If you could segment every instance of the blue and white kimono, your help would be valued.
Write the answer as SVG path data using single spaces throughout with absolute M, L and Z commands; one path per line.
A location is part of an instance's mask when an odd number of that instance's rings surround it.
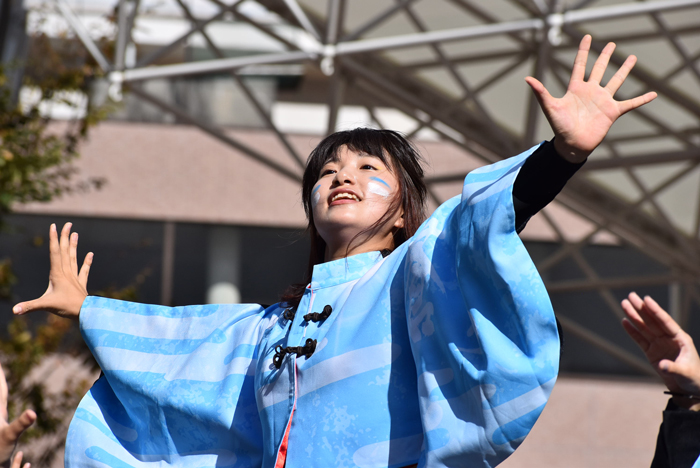
M 104 373 L 81 402 L 71 424 L 66 445 L 66 467 L 276 467 L 285 433 L 287 467 L 401 467 L 417 463 L 422 467 L 489 467 L 497 465 L 517 448 L 537 420 L 552 390 L 558 371 L 559 343 L 553 310 L 543 284 L 514 227 L 512 183 L 530 152 L 471 172 L 466 178 L 463 194 L 444 203 L 409 240 L 385 258 L 377 251 L 317 265 L 293 320 L 285 319 L 279 304 L 265 309 L 258 305 L 209 305 L 172 308 L 88 297 L 80 313 L 81 332 Z M 309 338 L 317 341 L 311 356 L 284 354 L 279 370 L 273 363 L 276 347 L 303 346 Z M 327 304 L 333 308 L 330 316 L 317 322 L 305 320 L 304 315 L 322 311 Z

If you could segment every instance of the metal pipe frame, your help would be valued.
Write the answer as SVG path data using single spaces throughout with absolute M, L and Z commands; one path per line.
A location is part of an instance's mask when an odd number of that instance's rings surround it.
M 450 57 L 450 61 L 454 64 L 464 64 L 484 62 L 513 57 L 520 54 L 524 51 L 523 44 L 519 44 L 519 48 L 515 48 L 481 53 L 477 52 L 463 55 Z M 617 35 L 605 36 L 605 42 L 613 42 L 617 44 L 622 44 L 635 41 L 666 37 L 664 33 L 659 30 L 655 32 L 635 33 L 625 33 Z M 407 70 L 424 69 L 441 67 L 441 62 L 436 60 L 425 60 L 403 65 L 403 68 Z M 700 32 L 700 26 L 685 26 L 674 29 L 669 29 L 668 33 L 675 37 L 694 34 Z M 578 45 L 574 42 L 562 44 L 551 48 L 556 52 L 564 50 L 574 50 Z M 693 62 L 693 56 L 689 60 Z
M 295 163 L 303 170 L 305 163 L 288 140 L 276 127 L 273 122 L 271 117 L 245 81 L 234 71 L 230 69 L 229 73 L 248 100 L 253 106 L 256 111 L 266 124 L 267 128 L 273 132 L 292 158 Z M 220 59 L 224 58 L 224 53 L 215 44 L 207 32 L 203 31 L 201 33 L 207 43 L 210 50 Z M 181 0 L 176 0 L 187 17 L 192 21 L 196 21 L 186 4 Z
M 102 53 L 92 39 L 87 31 L 65 0 L 54 0 L 57 9 L 66 20 L 79 39 L 90 54 L 104 72 L 109 72 L 112 68 Z
M 354 40 L 371 30 L 375 28 L 382 23 L 393 16 L 404 7 L 418 0 L 400 0 L 398 3 L 390 7 L 361 26 L 341 38 L 343 42 Z
M 627 175 L 633 183 L 642 194 L 642 198 L 654 208 L 661 222 L 670 226 L 672 223 L 665 212 L 652 195 L 648 191 L 635 172 L 632 171 L 628 165 L 619 166 L 624 169 Z M 675 240 L 677 247 L 682 250 L 691 257 L 697 256 L 697 253 L 682 234 L 676 230 L 671 230 L 670 233 Z M 662 124 L 652 117 L 647 115 L 644 111 L 640 109 L 637 115 L 649 120 L 653 124 L 658 126 L 664 131 L 669 132 L 669 129 L 664 127 Z M 557 62 L 558 70 L 554 70 L 554 75 L 563 87 L 567 86 L 566 80 L 557 72 L 568 68 L 559 62 Z M 614 145 L 608 142 L 606 146 L 612 153 L 611 161 L 620 161 L 625 158 L 622 158 Z M 605 297 L 606 301 L 610 304 L 610 291 L 600 291 Z M 619 308 L 614 308 L 614 312 L 619 312 Z M 641 201 L 635 205 L 641 205 Z
M 699 117 L 700 115 L 700 105 L 690 96 L 668 84 L 665 80 L 660 80 L 654 77 L 652 73 L 640 65 L 636 65 L 631 71 L 629 75 L 647 85 L 649 89 L 653 89 L 660 93 L 665 97 L 671 100 L 676 104 Z M 578 41 L 585 35 L 578 30 L 565 25 L 562 29 L 566 34 Z M 609 63 L 619 66 L 623 64 L 626 57 L 624 57 L 616 51 L 612 55 Z M 593 39 L 590 50 L 600 53 L 606 44 Z
M 447 57 L 442 48 L 439 44 L 430 44 L 430 47 L 439 58 L 444 68 L 446 68 L 450 75 L 460 87 L 463 92 L 463 97 L 459 100 L 459 104 L 470 101 L 475 105 L 484 121 L 488 122 L 493 129 L 498 132 L 500 128 L 489 113 L 461 74 L 457 70 Z M 427 31 L 427 27 L 411 9 L 409 5 L 404 5 L 403 10 L 408 16 L 411 22 L 417 29 L 423 33 Z M 415 132 L 419 131 L 420 127 Z
M 115 61 L 114 70 L 123 70 L 125 65 L 125 54 L 127 45 L 131 38 L 131 32 L 135 17 L 138 11 L 138 0 L 120 0 L 118 4 L 118 30 L 115 54 Z
M 321 40 L 319 33 L 310 21 L 302 9 L 299 5 L 296 0 L 283 0 L 284 2 L 296 19 L 299 25 L 310 34 L 317 40 Z
M 460 179 L 464 176 L 462 175 L 458 175 L 460 176 L 454 176 L 455 179 Z
M 598 8 L 582 11 L 571 11 L 561 14 L 550 14 L 544 19 L 537 18 L 492 24 L 404 35 L 382 38 L 340 42 L 336 50 L 336 55 L 342 55 L 425 45 L 435 43 L 479 38 L 510 33 L 544 29 L 547 24 L 558 24 L 562 25 L 640 15 L 654 12 L 669 11 L 693 7 L 700 5 L 700 0 L 664 0 L 655 2 L 634 3 Z
M 129 90 L 151 104 L 173 115 L 181 121 L 198 127 L 206 133 L 221 141 L 280 174 L 285 177 L 300 184 L 303 176 L 293 171 L 271 159 L 267 156 L 244 144 L 232 137 L 228 135 L 222 130 L 211 125 L 207 124 L 196 118 L 191 116 L 179 108 L 164 101 L 142 90 L 137 83 L 129 85 Z
M 700 4 L 697 0 L 662 0 L 657 1 L 638 3 L 631 3 L 581 10 L 582 9 L 571 10 L 563 13 L 563 24 L 573 24 L 604 19 L 605 20 L 666 11 L 671 11 L 693 7 Z
M 615 159 L 598 159 L 589 161 L 582 167 L 582 171 L 593 171 L 614 169 L 626 167 L 634 167 L 686 161 L 700 162 L 700 147 L 688 150 L 672 152 L 661 152 L 632 156 L 628 156 Z
M 544 20 L 539 18 L 437 31 L 430 31 L 384 38 L 340 42 L 334 45 L 332 52 L 333 56 L 340 56 L 421 45 L 426 45 L 459 40 L 479 38 L 524 31 L 545 29 L 549 24 L 574 24 L 580 22 L 672 10 L 700 5 L 700 0 L 668 0 L 641 4 L 628 4 L 609 7 L 603 7 L 584 12 L 572 11 L 562 14 L 551 14 Z M 323 51 L 319 44 L 302 56 L 298 50 L 277 54 L 265 54 L 241 58 L 212 60 L 186 64 L 132 69 L 124 72 L 122 81 L 133 81 L 145 79 L 218 72 L 238 68 L 251 64 L 274 63 L 285 63 L 306 60 L 315 60 Z M 700 114 L 700 106 L 696 106 L 690 105 L 692 112 Z M 658 89 L 660 83 L 656 82 L 652 84 Z M 684 96 L 676 96 L 680 102 Z M 60 4 L 64 0 L 56 0 Z M 637 70 L 632 73 L 641 73 Z
M 684 143 L 684 146 L 689 149 L 696 148 L 696 146 L 687 135 L 681 134 L 673 130 L 656 117 L 643 108 L 635 109 L 635 116 L 642 119 L 656 127 L 659 131 L 659 135 L 672 135 Z M 562 87 L 568 86 L 566 80 L 561 76 L 559 72 L 569 71 L 569 67 L 558 60 L 553 60 L 554 67 L 552 71 Z M 661 81 L 668 81 L 684 68 L 679 67 L 661 79 Z M 619 100 L 630 98 L 619 91 L 616 95 Z M 608 144 L 609 140 L 605 139 L 604 145 Z
M 321 64 L 321 68 L 324 74 L 331 75 L 328 102 L 328 118 L 326 128 L 326 136 L 332 133 L 336 130 L 338 113 L 342 104 L 345 91 L 346 83 L 344 79 L 336 68 L 336 61 L 334 56 L 327 56 Z M 332 49 L 335 45 L 337 41 L 339 33 L 342 27 L 345 5 L 345 0 L 329 0 L 326 28 L 325 46 Z
M 402 35 L 389 37 L 342 42 L 338 43 L 335 55 L 345 55 L 388 50 L 469 39 L 474 39 L 510 33 L 544 29 L 545 21 L 541 19 L 527 19 L 516 21 L 476 26 Z
M 302 62 L 315 59 L 316 55 L 308 52 L 300 51 L 290 51 L 292 52 L 262 54 L 249 56 L 201 61 L 180 64 L 141 68 L 127 69 L 120 73 L 122 82 L 132 82 L 157 78 L 166 78 L 207 74 L 230 71 L 253 65 L 258 65 Z
M 588 282 L 596 282 L 600 284 L 600 277 L 595 270 L 584 257 L 580 249 L 576 249 L 571 252 L 571 257 L 585 276 Z M 599 294 L 612 313 L 617 316 L 620 321 L 623 317 L 623 313 L 620 309 L 617 302 L 612 293 L 609 286 L 605 285 L 599 285 L 596 289 Z M 549 225 L 554 230 L 557 237 L 561 243 L 567 242 L 562 231 L 557 224 L 549 215 L 548 209 L 543 209 L 541 214 Z
M 565 331 L 569 332 L 588 343 L 621 361 L 640 372 L 646 375 L 657 377 L 656 373 L 648 362 L 619 347 L 618 345 L 611 343 L 606 339 L 570 319 L 559 314 L 557 317 Z
M 565 293 L 591 291 L 603 288 L 614 289 L 623 289 L 628 290 L 632 288 L 646 286 L 655 286 L 667 284 L 679 281 L 678 277 L 670 275 L 654 275 L 652 276 L 645 276 L 614 278 L 598 278 L 594 280 L 589 279 L 585 280 L 574 280 L 551 282 L 546 283 L 547 290 L 551 293 Z
M 638 64 L 629 77 L 667 98 L 675 106 L 700 117 L 700 102 L 670 84 L 672 79 L 687 69 L 700 82 L 697 63 L 700 53 L 692 55 L 678 37 L 700 31 L 700 26 L 669 27 L 661 13 L 686 8 L 700 7 L 700 0 L 674 0 L 643 2 L 584 9 L 591 0 L 581 0 L 566 12 L 542 0 L 509 0 L 530 18 L 504 22 L 492 15 L 484 4 L 468 0 L 449 0 L 485 24 L 431 32 L 410 7 L 415 0 L 399 0 L 350 32 L 343 31 L 342 0 L 329 0 L 326 19 L 295 0 L 256 0 L 292 25 L 299 25 L 309 39 L 305 45 L 283 37 L 270 28 L 239 12 L 237 16 L 287 47 L 290 51 L 226 59 L 219 53 L 219 59 L 185 64 L 149 67 L 142 66 L 181 45 L 192 34 L 201 32 L 214 51 L 218 50 L 203 28 L 240 4 L 226 5 L 220 0 L 212 0 L 222 11 L 202 21 L 191 18 L 192 30 L 129 69 L 119 70 L 119 59 L 111 78 L 130 84 L 134 94 L 200 129 L 292 180 L 300 181 L 300 174 L 230 137 L 222 130 L 197 120 L 174 106 L 144 92 L 137 84 L 142 80 L 228 71 L 241 85 L 240 74 L 249 66 L 272 64 L 299 63 L 318 65 L 324 60 L 336 64 L 329 97 L 329 130 L 333 130 L 343 98 L 357 94 L 369 97 L 371 104 L 364 103 L 375 123 L 382 126 L 375 113 L 376 103 L 384 103 L 415 119 L 416 125 L 411 136 L 428 127 L 446 140 L 490 163 L 515 153 L 535 138 L 538 110 L 531 101 L 521 134 L 505 128 L 489 116 L 486 106 L 473 106 L 493 83 L 511 74 L 522 63 L 538 55 L 533 74 L 541 79 L 549 72 L 563 86 L 570 67 L 555 56 L 558 51 L 574 49 L 586 23 L 645 14 L 658 26 L 652 34 L 631 32 L 608 37 L 620 42 L 652 37 L 667 40 L 683 62 L 661 78 Z M 614 289 L 681 283 L 679 318 L 685 320 L 692 301 L 700 302 L 697 280 L 700 275 L 700 239 L 686 237 L 673 227 L 655 197 L 700 165 L 700 132 L 693 127 L 680 131 L 649 111 L 639 110 L 634 115 L 653 126 L 654 134 L 642 138 L 674 137 L 684 148 L 670 152 L 619 154 L 619 144 L 639 137 L 631 136 L 610 137 L 603 143 L 614 157 L 603 160 L 590 160 L 584 172 L 624 168 L 643 195 L 633 202 L 626 202 L 581 174 L 573 179 L 557 200 L 561 205 L 593 222 L 595 228 L 580 241 L 568 242 L 552 217 L 545 211 L 543 215 L 563 246 L 536 265 L 544 273 L 565 259 L 572 259 L 584 275 L 584 280 L 547 283 L 549 291 L 558 294 L 596 290 L 613 314 L 620 315 Z M 597 234 L 606 230 L 668 268 L 668 273 L 646 277 L 608 278 L 594 269 L 582 250 Z M 567 330 L 640 371 L 651 374 L 648 364 L 569 319 L 561 321 Z M 490 53 L 473 53 L 451 58 L 441 49 L 444 43 L 497 36 L 507 37 L 514 46 Z M 687 165 L 652 190 L 647 189 L 631 170 L 635 167 L 687 160 Z M 456 100 L 414 75 L 416 71 L 436 66 L 452 75 L 464 94 Z M 363 35 L 404 11 L 419 32 L 374 39 L 362 39 Z M 427 45 L 437 53 L 437 59 L 400 66 L 383 56 L 384 51 Z M 471 86 L 455 65 L 481 62 L 500 59 L 505 64 L 478 86 Z M 113 71 L 109 64 L 99 62 L 101 54 L 84 30 L 85 41 L 73 14 L 72 28 L 106 72 Z M 431 198 L 439 202 L 435 185 L 463 179 L 465 173 L 427 178 Z M 281 142 L 287 141 L 249 91 L 247 96 Z M 547 30 L 560 28 L 565 41 L 558 46 L 548 41 Z M 642 209 L 643 204 L 651 204 L 657 211 L 653 216 Z M 615 53 L 610 63 L 620 65 L 625 58 Z M 599 52 L 605 44 L 596 41 L 591 49 Z M 700 210 L 695 216 L 696 231 L 700 231 Z M 66 0 L 55 0 L 58 7 Z
M 345 0 L 329 0 L 328 9 L 328 18 L 327 22 L 325 44 L 337 44 L 339 32 L 342 27 L 342 20 Z
M 215 15 L 204 21 L 197 21 L 190 30 L 171 43 L 158 49 L 141 60 L 137 62 L 136 68 L 144 67 L 167 55 L 181 45 L 194 33 L 202 31 L 204 27 L 213 22 L 222 19 L 227 12 L 234 12 L 242 4 L 241 0 L 236 0 L 230 5 L 219 4 L 221 10 Z

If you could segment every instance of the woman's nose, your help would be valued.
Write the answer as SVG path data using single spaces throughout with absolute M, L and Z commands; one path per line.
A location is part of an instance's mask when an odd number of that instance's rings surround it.
M 335 181 L 337 185 L 355 184 L 357 182 L 357 178 L 353 171 L 349 168 L 341 168 L 336 174 Z

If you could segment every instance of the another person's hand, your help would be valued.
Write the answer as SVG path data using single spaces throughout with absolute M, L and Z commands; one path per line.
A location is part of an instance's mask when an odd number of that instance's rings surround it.
M 12 464 L 10 468 L 31 468 L 31 464 L 29 463 L 25 463 L 22 467 L 23 453 L 24 452 L 19 451 L 15 456 L 12 462 Z
M 692 339 L 673 319 L 669 314 L 650 297 L 646 296 L 643 301 L 634 291 L 621 303 L 626 316 L 623 320 L 623 327 L 644 352 L 648 360 L 663 380 L 670 392 L 681 394 L 700 396 L 700 358 Z M 700 411 L 700 401 L 684 399 L 683 405 Z
M 589 77 L 588 81 L 584 81 L 588 55 L 592 39 L 590 35 L 586 35 L 581 41 L 575 60 L 567 91 L 562 98 L 554 98 L 539 80 L 528 76 L 526 80 L 535 93 L 541 107 L 555 134 L 554 145 L 558 153 L 565 159 L 573 163 L 583 162 L 588 156 L 602 141 L 615 121 L 622 115 L 653 100 L 657 96 L 655 92 L 650 92 L 632 99 L 617 102 L 613 96 L 623 83 L 636 62 L 636 56 L 629 56 L 620 68 L 603 88 L 600 83 L 615 47 L 615 43 L 608 43 L 596 61 Z
M 87 284 L 89 272 L 93 257 L 92 253 L 87 254 L 80 270 L 78 270 L 77 257 L 78 233 L 70 233 L 72 223 L 66 223 L 62 229 L 59 241 L 56 225 L 52 224 L 50 228 L 49 239 L 50 259 L 51 263 L 48 290 L 39 298 L 31 301 L 20 303 L 14 306 L 13 311 L 17 315 L 36 310 L 46 310 L 60 316 L 77 319 L 83 302 L 87 295 Z
M 0 364 L 0 463 L 6 463 L 11 457 L 19 438 L 24 431 L 33 424 L 37 417 L 33 410 L 26 410 L 17 418 L 8 424 L 8 414 L 7 410 L 8 394 L 8 389 L 7 384 L 2 366 Z M 22 460 L 22 453 L 18 452 L 12 464 L 12 468 L 19 468 Z M 23 467 L 27 468 L 28 464 Z

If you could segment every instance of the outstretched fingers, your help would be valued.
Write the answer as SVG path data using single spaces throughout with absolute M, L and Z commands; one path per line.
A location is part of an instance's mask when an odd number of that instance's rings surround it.
M 32 409 L 27 409 L 17 418 L 10 423 L 8 428 L 11 436 L 18 440 L 22 433 L 28 428 L 36 421 L 37 417 L 36 413 Z
M 51 272 L 60 272 L 62 267 L 61 262 L 61 255 L 56 224 L 55 223 L 50 225 L 49 237 L 50 265 Z
M 16 453 L 14 458 L 12 462 L 11 468 L 20 468 L 23 460 L 23 452 L 20 451 Z M 30 463 L 26 463 L 22 468 L 30 468 Z
M 554 99 L 542 83 L 534 77 L 529 76 L 524 79 L 531 88 L 535 94 L 535 96 L 539 102 L 540 106 L 544 109 L 548 107 L 550 103 Z
M 24 431 L 28 428 L 36 421 L 37 417 L 36 413 L 30 409 L 24 411 L 21 415 L 10 423 L 3 431 L 3 439 L 8 442 L 15 443 L 17 442 Z
M 655 317 L 656 311 L 650 310 L 649 305 L 646 301 L 650 297 L 646 296 L 645 300 L 641 300 L 641 305 L 637 307 L 639 315 L 643 321 L 648 335 L 654 338 L 667 337 L 668 335 L 667 331 L 663 328 Z M 665 314 L 667 313 L 654 302 L 658 308 L 660 310 Z
M 670 374 L 682 376 L 684 375 L 684 370 L 685 370 L 683 366 L 671 360 L 667 359 L 659 360 L 658 367 L 663 372 Z
M 33 424 L 37 417 L 33 410 L 25 410 L 20 417 L 16 419 L 9 424 L 4 423 L 0 430 L 0 460 L 4 462 L 4 461 L 8 460 L 21 435 L 27 428 Z
M 69 260 L 72 274 L 76 276 L 78 275 L 77 255 L 78 237 L 78 233 L 74 232 L 70 235 L 69 248 Z
M 619 103 L 620 115 L 624 114 L 639 107 L 648 103 L 654 100 L 657 96 L 657 92 L 650 92 L 638 97 L 620 102 Z
M 87 290 L 87 286 L 88 278 L 94 255 L 91 251 L 86 256 L 82 265 L 80 269 L 78 276 L 80 284 Z
M 650 343 L 637 329 L 628 318 L 624 318 L 622 321 L 623 328 L 628 334 L 637 344 L 644 352 L 650 347 Z
M 623 310 L 627 318 L 633 325 L 639 329 L 643 329 L 647 326 L 642 318 L 639 314 L 640 309 L 643 307 L 643 302 L 636 293 L 633 292 L 628 295 L 628 298 L 622 301 L 621 304 Z
M 657 328 L 665 334 L 672 337 L 683 331 L 677 323 L 656 301 L 649 296 L 644 297 L 645 310 L 650 318 L 654 321 Z
M 70 257 L 70 232 L 72 227 L 72 223 L 68 222 L 64 224 L 64 225 L 60 234 L 59 245 L 61 257 L 61 265 L 63 272 L 71 272 Z
M 616 45 L 612 42 L 607 44 L 601 52 L 592 69 L 588 81 L 590 83 L 594 83 L 599 84 L 602 80 L 613 52 L 614 52 Z
M 84 263 L 82 276 L 77 264 L 77 251 L 78 237 L 76 232 L 71 235 L 72 223 L 65 223 L 59 235 L 54 224 L 51 225 L 49 236 L 50 240 L 49 247 L 50 251 L 51 267 L 49 278 L 49 285 L 44 295 L 37 299 L 17 304 L 13 307 L 13 313 L 19 315 L 36 310 L 45 310 L 64 317 L 77 318 L 83 301 L 87 294 L 86 287 L 88 273 L 91 260 L 91 255 Z
M 592 39 L 591 35 L 585 35 L 579 44 L 579 48 L 575 58 L 571 76 L 570 83 L 576 81 L 583 81 L 585 77 L 586 65 Z
M 613 97 L 625 81 L 637 60 L 636 56 L 632 55 L 627 58 L 623 64 L 608 82 L 605 88 Z M 657 96 L 657 92 L 648 92 L 641 96 L 619 102 L 618 104 L 620 115 L 622 115 L 654 100 Z
M 646 340 L 650 342 L 657 338 L 662 337 L 673 338 L 683 331 L 672 317 L 653 299 L 649 295 L 642 299 L 635 293 L 631 292 L 627 299 L 622 302 L 622 307 L 627 317 L 626 319 Z
M 18 315 L 22 315 L 32 311 L 41 310 L 48 310 L 50 307 L 45 303 L 43 295 L 42 297 L 31 301 L 24 302 L 17 304 L 13 308 L 13 314 Z
M 627 324 L 635 329 L 639 335 L 646 340 L 647 344 L 653 341 L 660 333 L 658 330 L 653 329 L 655 325 L 644 311 L 645 306 L 644 301 L 635 293 L 633 292 L 628 295 L 628 298 L 622 301 L 621 305 L 626 317 Z M 623 325 L 630 336 L 637 341 L 628 328 L 623 321 Z
M 625 326 L 625 330 L 629 331 L 625 323 L 634 328 L 640 336 L 641 334 L 647 342 L 652 341 L 653 334 L 649 332 L 646 325 L 636 309 L 629 299 L 625 299 L 621 304 L 626 317 L 623 321 L 623 326 Z
M 8 393 L 8 389 L 4 371 L 0 364 L 0 416 L 3 420 L 7 420 L 8 416 L 7 411 Z
M 608 82 L 604 88 L 609 91 L 612 96 L 617 92 L 624 82 L 637 61 L 636 56 L 630 54 L 622 65 Z

